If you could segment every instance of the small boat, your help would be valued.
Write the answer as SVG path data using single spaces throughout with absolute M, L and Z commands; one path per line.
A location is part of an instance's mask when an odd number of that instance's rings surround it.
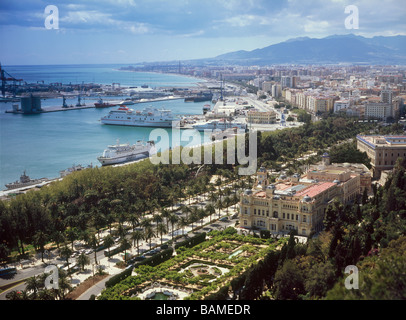
M 108 102 L 103 102 L 103 100 L 101 98 L 97 101 L 99 102 L 94 103 L 96 108 L 103 108 L 116 106 L 118 104 L 106 103 Z

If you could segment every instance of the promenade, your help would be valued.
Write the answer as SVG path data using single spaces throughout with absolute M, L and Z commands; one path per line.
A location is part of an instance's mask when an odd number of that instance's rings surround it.
M 78 286 L 95 273 L 98 267 L 109 275 L 94 285 L 78 297 L 77 300 L 88 300 L 93 295 L 97 297 L 105 287 L 105 282 L 115 275 L 125 270 L 116 266 L 117 262 L 124 261 L 124 252 L 118 253 L 110 257 L 106 257 L 103 250 L 96 252 L 97 264 L 95 264 L 93 252 L 87 254 L 90 260 L 90 265 L 86 266 L 84 271 L 77 271 L 72 274 L 70 280 L 70 284 L 74 287 Z M 0 293 L 0 300 L 6 300 L 6 294 L 13 290 L 24 290 L 25 286 L 24 280 L 37 275 L 43 274 L 47 265 L 56 265 L 61 268 L 67 261 L 56 255 L 56 250 L 44 254 L 44 262 L 41 258 L 41 254 L 37 254 L 33 259 L 25 261 L 21 264 L 8 265 L 17 267 L 17 274 L 10 279 L 0 278 L 0 288 L 10 286 L 4 291 Z M 222 230 L 229 226 L 234 226 L 237 219 L 222 221 L 218 221 L 217 219 L 226 215 L 230 216 L 234 214 L 236 206 L 233 205 L 227 208 L 221 209 L 219 214 L 218 209 L 211 218 L 208 216 L 194 223 L 187 226 L 182 229 L 175 229 L 173 236 L 184 235 L 173 242 L 173 246 L 178 242 L 182 241 L 187 237 L 193 236 L 193 229 L 201 228 L 202 225 L 206 232 L 206 228 Z M 140 241 L 138 250 L 134 245 L 126 252 L 133 256 L 137 255 L 139 250 L 140 255 L 150 250 L 150 248 L 157 248 L 168 241 L 172 240 L 172 228 L 169 228 L 168 232 L 161 236 L 157 236 L 147 241 Z M 204 207 L 209 201 L 205 200 L 205 195 L 200 195 L 177 204 L 173 208 L 175 213 L 180 217 L 182 214 L 180 209 L 182 205 L 187 206 L 193 206 Z M 109 234 L 109 230 L 107 229 L 100 233 L 100 239 Z M 76 264 L 76 258 L 70 258 L 71 268 Z M 152 218 L 153 214 L 144 216 L 146 218 Z M 130 227 L 130 223 L 124 223 L 125 226 Z

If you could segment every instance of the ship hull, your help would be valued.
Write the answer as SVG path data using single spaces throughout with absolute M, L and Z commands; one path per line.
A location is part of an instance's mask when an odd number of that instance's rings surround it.
M 114 104 L 110 104 L 106 103 L 106 104 L 95 103 L 95 108 L 105 108 L 117 106 Z
M 123 156 L 119 157 L 111 158 L 99 157 L 97 158 L 98 160 L 102 165 L 102 166 L 106 166 L 111 165 L 124 163 L 136 160 L 149 155 L 149 152 L 147 151 L 145 152 L 138 153 L 136 154 Z
M 48 179 L 40 179 L 38 180 L 37 180 L 25 183 L 17 183 L 7 184 L 5 185 L 8 190 L 16 189 L 30 186 L 34 185 L 39 184 L 47 180 Z
M 129 120 L 114 120 L 108 119 L 110 120 L 103 120 L 102 118 L 101 122 L 102 124 L 109 125 L 131 126 L 138 127 L 146 127 L 167 128 L 172 128 L 172 122 L 137 122 Z M 179 126 L 179 121 L 175 121 L 175 127 Z

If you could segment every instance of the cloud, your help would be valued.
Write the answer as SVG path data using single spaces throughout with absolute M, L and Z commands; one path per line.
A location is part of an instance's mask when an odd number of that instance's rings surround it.
M 140 59 L 150 60 L 158 54 L 167 57 L 195 57 L 212 56 L 230 51 L 241 50 L 251 50 L 293 38 L 306 36 L 318 38 L 334 34 L 354 33 L 369 37 L 377 35 L 394 35 L 406 33 L 406 7 L 403 0 L 219 0 L 85 0 L 63 0 L 53 1 L 59 10 L 59 30 L 47 31 L 44 27 L 44 8 L 51 3 L 46 0 L 0 0 L 0 26 L 5 43 L 11 43 L 6 49 L 2 48 L 2 54 L 7 51 L 10 57 L 18 53 L 19 44 L 32 39 L 34 43 L 52 43 L 52 49 L 65 48 L 80 43 L 85 57 L 85 50 L 92 50 L 103 42 L 120 47 L 125 42 L 128 57 L 134 56 Z M 356 5 L 359 9 L 359 30 L 345 30 L 344 21 L 348 15 L 344 11 L 347 5 Z M 42 49 L 34 45 L 29 48 L 34 53 Z M 115 58 L 112 52 L 106 59 Z M 100 52 L 99 61 L 103 60 Z M 60 50 L 64 53 L 68 50 Z

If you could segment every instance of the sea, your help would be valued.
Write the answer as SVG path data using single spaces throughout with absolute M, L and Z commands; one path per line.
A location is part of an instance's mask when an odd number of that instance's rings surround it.
M 6 113 L 5 110 L 12 110 L 13 102 L 2 103 L 0 105 L 0 190 L 6 190 L 5 184 L 16 181 L 24 171 L 33 179 L 42 178 L 47 178 L 51 179 L 60 177 L 60 171 L 76 165 L 89 166 L 101 166 L 96 157 L 101 155 L 106 147 L 117 142 L 134 144 L 139 140 L 148 141 L 153 128 L 102 125 L 99 120 L 115 107 L 98 109 L 94 108 L 35 114 L 20 114 Z M 22 79 L 28 83 L 54 83 L 73 84 L 90 83 L 107 84 L 118 83 L 122 86 L 138 86 L 147 85 L 152 88 L 161 87 L 194 87 L 204 80 L 187 76 L 183 76 L 168 74 L 126 71 L 118 70 L 122 65 L 55 65 L 49 66 L 38 65 L 34 66 L 3 66 L 4 70 L 15 78 Z M 211 102 L 186 102 L 180 99 L 136 104 L 129 107 L 135 110 L 141 110 L 147 106 L 169 109 L 176 115 L 201 115 L 203 106 Z M 208 141 L 208 137 L 199 132 L 197 137 L 179 141 L 181 145 L 191 145 L 198 142 L 204 143 Z M 62 105 L 62 99 L 41 99 L 42 109 Z M 100 97 L 95 96 L 82 98 L 81 102 L 92 106 Z M 68 106 L 77 104 L 77 98 L 65 99 Z M 104 97 L 113 100 L 123 100 L 129 96 Z M 172 146 L 171 129 L 165 129 L 168 134 L 170 144 L 168 148 Z

